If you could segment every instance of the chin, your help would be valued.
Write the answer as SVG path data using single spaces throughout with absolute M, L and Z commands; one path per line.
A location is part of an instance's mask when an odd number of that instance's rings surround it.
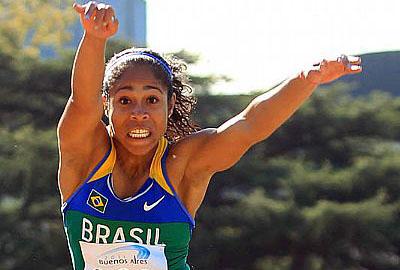
M 131 154 L 136 155 L 145 155 L 154 149 L 158 145 L 159 139 L 155 138 L 152 136 L 149 137 L 140 139 L 135 139 L 128 137 L 124 140 L 123 144 Z

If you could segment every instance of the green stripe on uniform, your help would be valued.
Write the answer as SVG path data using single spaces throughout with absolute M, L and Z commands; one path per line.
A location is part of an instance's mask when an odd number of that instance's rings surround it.
M 83 241 L 95 243 L 132 242 L 154 245 L 157 244 L 166 244 L 165 253 L 168 263 L 168 270 L 185 270 L 190 269 L 186 263 L 191 232 L 190 227 L 188 223 L 144 223 L 124 221 L 112 221 L 91 216 L 82 213 L 78 211 L 67 211 L 64 216 L 66 231 L 70 248 L 72 252 L 76 270 L 84 270 L 84 262 L 79 243 L 79 241 Z

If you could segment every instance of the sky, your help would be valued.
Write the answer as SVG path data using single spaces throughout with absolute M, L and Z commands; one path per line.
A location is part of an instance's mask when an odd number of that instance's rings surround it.
M 304 67 L 318 62 L 324 58 L 335 58 L 341 54 L 356 55 L 372 52 L 400 50 L 400 0 L 394 0 L 274 0 L 147 0 L 147 37 L 149 47 L 164 52 L 175 52 L 183 49 L 201 55 L 200 63 L 190 68 L 190 73 L 203 75 L 208 74 L 226 75 L 233 80 L 227 83 L 219 83 L 213 86 L 212 92 L 218 94 L 230 94 L 247 93 L 254 90 L 267 89 L 286 78 L 295 74 Z

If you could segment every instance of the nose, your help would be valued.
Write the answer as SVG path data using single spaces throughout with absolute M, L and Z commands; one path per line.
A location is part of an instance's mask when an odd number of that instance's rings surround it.
M 149 119 L 149 115 L 146 109 L 141 106 L 135 106 L 135 108 L 133 108 L 131 112 L 130 117 L 132 120 L 136 120 L 141 121 Z

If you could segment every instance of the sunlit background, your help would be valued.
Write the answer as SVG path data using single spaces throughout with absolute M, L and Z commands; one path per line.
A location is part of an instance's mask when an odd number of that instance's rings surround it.
M 271 1 L 249 0 L 204 0 L 200 1 L 186 0 L 147 0 L 148 24 L 147 29 L 149 46 L 164 51 L 176 51 L 182 48 L 201 55 L 201 62 L 192 70 L 196 73 L 211 73 L 224 74 L 232 78 L 231 82 L 212 86 L 215 93 L 235 93 L 258 89 L 267 88 L 296 72 L 306 65 L 325 57 L 347 54 L 359 54 L 400 49 L 400 1 L 392 0 L 379 1 L 369 0 L 338 0 L 332 1 L 310 0 L 287 0 Z
M 193 118 L 202 127 L 217 127 L 247 106 L 255 96 L 310 64 L 341 54 L 363 54 L 363 73 L 356 76 L 346 76 L 332 84 L 320 86 L 303 106 L 270 137 L 251 148 L 232 169 L 214 175 L 203 203 L 196 215 L 196 225 L 190 245 L 188 263 L 197 270 L 400 270 L 400 15 L 400 1 L 340 0 L 333 1 L 267 0 L 106 0 L 115 7 L 120 24 L 118 35 L 107 42 L 106 58 L 130 46 L 147 46 L 166 53 L 175 53 L 187 61 L 197 102 Z M 70 93 L 71 72 L 74 56 L 83 31 L 72 8 L 72 0 L 0 0 L 0 270 L 40 269 L 45 270 L 71 270 L 72 266 L 60 209 L 61 204 L 57 183 L 58 154 L 56 128 Z M 274 115 L 265 115 L 265 121 L 269 121 Z

